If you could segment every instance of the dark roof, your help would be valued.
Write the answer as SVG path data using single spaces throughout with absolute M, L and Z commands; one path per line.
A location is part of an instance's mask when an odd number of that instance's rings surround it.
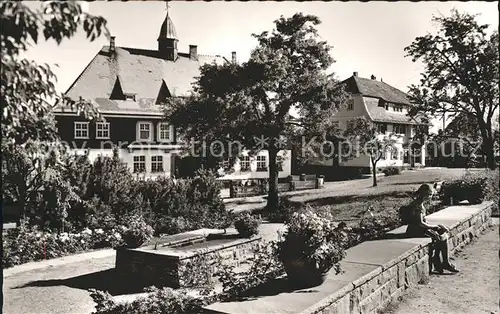
M 389 111 L 382 107 L 378 106 L 380 100 L 373 98 L 365 98 L 364 100 L 368 113 L 373 121 L 378 122 L 392 123 L 411 124 L 419 125 L 424 124 L 431 124 L 429 123 L 425 123 L 421 117 L 411 117 L 403 113 Z
M 160 31 L 159 38 L 157 39 L 164 39 L 162 38 L 171 39 L 178 39 L 175 27 L 168 13 L 168 11 L 166 17 L 162 25 Z
M 155 103 L 164 83 L 170 96 L 187 96 L 192 89 L 192 84 L 200 73 L 200 68 L 203 64 L 215 62 L 219 65 L 228 60 L 220 56 L 210 56 L 199 54 L 197 60 L 191 60 L 187 53 L 179 53 L 176 61 L 169 61 L 156 50 L 149 50 L 120 47 L 115 47 L 115 53 L 110 53 L 110 46 L 104 46 L 92 60 L 66 92 L 67 96 L 75 100 L 82 98 L 92 101 L 102 113 L 128 113 L 132 114 L 151 113 L 160 113 L 160 108 Z M 135 101 L 129 100 L 111 100 L 110 96 L 118 80 L 123 94 L 135 95 Z
M 342 82 L 346 84 L 346 91 L 355 94 L 360 94 L 364 96 L 379 98 L 391 103 L 404 104 L 408 105 L 411 104 L 407 96 L 407 94 L 396 88 L 384 82 L 379 81 L 372 79 L 363 78 L 356 76 L 352 76 L 344 81 Z

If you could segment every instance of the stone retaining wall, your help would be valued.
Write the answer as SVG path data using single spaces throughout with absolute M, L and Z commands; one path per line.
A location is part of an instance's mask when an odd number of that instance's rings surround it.
M 171 249 L 154 250 L 153 246 L 149 246 L 136 249 L 119 249 L 116 254 L 115 271 L 122 276 L 129 279 L 134 285 L 146 287 L 152 285 L 159 287 L 168 287 L 177 288 L 184 287 L 192 272 L 189 265 L 197 256 L 202 255 L 208 257 L 208 261 L 217 255 L 221 256 L 223 263 L 238 265 L 253 256 L 252 249 L 255 244 L 261 242 L 261 237 L 251 237 L 253 238 L 236 239 L 228 243 L 211 246 L 193 251 L 178 251 Z
M 398 297 L 408 288 L 428 279 L 429 275 L 429 239 L 427 243 L 416 244 L 414 248 L 402 254 L 395 259 L 388 262 L 317 303 L 305 310 L 300 314 L 367 313 L 377 313 L 377 310 L 383 307 L 392 300 Z M 427 217 L 430 224 L 442 223 L 451 227 L 449 243 L 450 253 L 454 254 L 455 250 L 465 245 L 491 225 L 491 218 L 492 202 L 480 204 L 481 208 L 474 213 L 468 213 L 464 208 L 469 206 L 455 206 L 445 209 L 448 213 L 455 210 L 456 214 L 465 217 L 452 224 L 446 224 L 450 219 L 446 212 L 438 212 Z M 396 234 L 404 232 L 406 225 L 390 232 Z M 406 239 L 410 241 L 415 239 Z

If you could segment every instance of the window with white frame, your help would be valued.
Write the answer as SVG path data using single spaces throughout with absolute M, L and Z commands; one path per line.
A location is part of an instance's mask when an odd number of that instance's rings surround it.
M 96 139 L 109 139 L 110 137 L 110 123 L 106 122 L 99 122 L 97 123 L 96 124 Z
M 155 156 L 151 156 L 151 172 L 154 173 L 164 172 L 163 163 L 163 156 L 159 155 Z
M 398 134 L 405 134 L 405 125 L 399 124 L 394 124 L 393 127 L 393 133 Z
M 146 159 L 144 155 L 139 155 L 141 156 L 134 156 L 133 159 L 133 172 L 136 173 L 141 173 L 146 172 Z
M 267 171 L 267 159 L 265 155 L 261 155 L 257 156 L 257 171 Z
M 250 157 L 244 155 L 239 157 L 240 161 L 240 167 L 241 171 L 250 171 Z
M 167 123 L 162 122 L 158 124 L 158 141 L 161 142 L 169 142 L 172 140 L 171 135 L 172 137 L 171 126 Z
M 75 122 L 74 125 L 74 138 L 77 139 L 88 139 L 89 137 L 89 123 L 87 122 Z
M 137 139 L 140 141 L 152 141 L 152 123 L 150 122 L 138 122 L 137 129 Z
M 352 99 L 348 101 L 347 106 L 347 110 L 349 111 L 353 111 L 354 109 L 354 102 Z

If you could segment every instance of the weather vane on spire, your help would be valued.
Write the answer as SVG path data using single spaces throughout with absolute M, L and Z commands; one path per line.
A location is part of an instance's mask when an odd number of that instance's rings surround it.
M 169 12 L 169 7 L 170 9 L 169 1 L 166 1 L 166 7 L 167 15 Z

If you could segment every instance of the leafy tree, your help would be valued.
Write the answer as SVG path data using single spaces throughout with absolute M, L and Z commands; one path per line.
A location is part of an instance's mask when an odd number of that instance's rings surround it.
M 139 194 L 136 188 L 137 183 L 132 174 L 129 170 L 127 165 L 119 156 L 118 151 L 115 147 L 112 157 L 104 156 L 98 157 L 92 165 L 92 169 L 89 175 L 89 183 L 86 190 L 85 200 L 90 200 L 97 196 L 101 203 L 109 206 L 114 217 L 120 222 L 125 215 L 130 215 L 142 209 L 142 198 Z
M 495 169 L 493 117 L 499 106 L 499 35 L 497 30 L 489 37 L 486 32 L 488 25 L 479 25 L 474 16 L 466 13 L 462 14 L 453 9 L 451 17 L 433 17 L 433 21 L 439 25 L 437 35 L 428 34 L 417 38 L 405 50 L 414 62 L 419 61 L 423 62 L 425 69 L 419 85 L 411 85 L 409 94 L 413 103 L 418 104 L 411 109 L 410 116 L 422 113 L 429 117 L 434 115 L 447 113 L 453 118 L 461 114 L 470 117 L 470 121 L 475 120 L 481 137 L 489 168 Z
M 389 151 L 395 148 L 396 139 L 394 135 L 393 136 L 382 134 L 377 130 L 377 126 L 372 122 L 363 117 L 350 120 L 347 128 L 344 133 L 345 140 L 342 146 L 343 156 L 348 159 L 357 157 L 363 155 L 369 156 L 371 161 L 373 180 L 373 187 L 377 186 L 377 179 L 376 174 L 378 161 Z
M 86 33 L 88 38 L 92 41 L 104 31 L 107 36 L 106 22 L 102 17 L 98 17 L 82 12 L 80 5 L 74 1 L 44 1 L 42 10 L 33 10 L 20 1 L 2 1 L 0 4 L 1 44 L 1 90 L 0 100 L 3 108 L 2 115 L 2 136 L 7 142 L 21 144 L 30 139 L 51 140 L 56 139 L 56 130 L 54 118 L 52 112 L 53 107 L 59 105 L 75 109 L 87 116 L 94 117 L 99 117 L 98 113 L 89 102 L 84 100 L 74 101 L 58 93 L 53 82 L 56 78 L 49 65 L 39 65 L 32 61 L 21 58 L 20 54 L 32 44 L 36 44 L 43 33 L 45 40 L 53 39 L 59 44 L 63 39 L 72 37 L 81 26 Z
M 60 159 L 64 154 L 63 148 L 57 143 L 46 143 L 38 141 L 29 140 L 23 144 L 12 146 L 2 143 L 2 180 L 3 200 L 9 203 L 18 203 L 21 218 L 31 218 L 33 223 L 43 226 L 57 228 L 62 226 L 63 219 L 67 216 L 67 212 L 72 203 L 79 201 L 79 197 L 74 192 L 72 186 L 63 178 Z
M 324 134 L 332 125 L 330 118 L 346 100 L 347 95 L 333 76 L 325 73 L 334 61 L 330 55 L 331 48 L 326 42 L 318 40 L 318 33 L 314 26 L 320 24 L 320 20 L 314 16 L 298 13 L 289 18 L 281 17 L 275 21 L 276 28 L 271 32 L 266 31 L 252 36 L 258 40 L 258 46 L 252 51 L 249 61 L 242 64 L 228 63 L 221 65 L 214 64 L 203 66 L 192 95 L 186 98 L 168 98 L 167 103 L 166 118 L 176 125 L 187 138 L 206 139 L 209 144 L 218 139 L 225 144 L 221 150 L 221 157 L 234 161 L 237 156 L 231 143 L 237 142 L 243 145 L 235 147 L 238 153 L 243 148 L 250 150 L 252 154 L 265 149 L 269 152 L 269 178 L 268 209 L 276 209 L 279 201 L 277 188 L 278 178 L 277 153 L 284 148 L 292 127 L 300 128 L 304 134 Z M 292 119 L 291 112 L 293 108 L 300 117 Z M 234 154 L 228 154 L 230 146 Z

